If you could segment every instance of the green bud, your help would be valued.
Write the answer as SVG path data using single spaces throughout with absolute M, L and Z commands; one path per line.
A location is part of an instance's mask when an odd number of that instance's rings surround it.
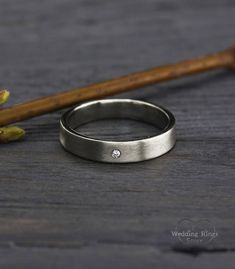
M 13 141 L 20 140 L 24 137 L 25 133 L 26 132 L 22 129 L 18 127 L 12 126 L 8 126 L 10 127 L 4 127 L 0 128 L 0 143 L 7 143 Z
M 0 105 L 5 103 L 5 101 L 6 103 L 10 95 L 10 92 L 7 90 L 0 90 Z

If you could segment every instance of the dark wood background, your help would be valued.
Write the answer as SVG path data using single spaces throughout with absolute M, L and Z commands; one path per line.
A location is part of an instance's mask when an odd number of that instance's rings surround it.
M 165 106 L 173 112 L 177 121 L 177 145 L 170 153 L 160 158 L 145 162 L 125 165 L 102 164 L 81 159 L 64 151 L 58 141 L 59 119 L 63 111 L 20 123 L 27 131 L 26 141 L 0 146 L 0 268 L 159 268 L 234 268 L 235 256 L 235 224 L 234 137 L 235 133 L 234 102 L 235 74 L 231 71 L 218 71 L 130 92 L 117 96 L 145 100 Z M 226 48 L 234 43 L 235 0 L 177 0 L 99 0 L 0 0 L 0 88 L 8 87 L 12 93 L 9 105 L 70 88 L 84 85 L 155 66 L 205 54 Z M 170 233 L 184 217 L 194 220 L 207 219 L 215 228 L 219 236 L 208 244 L 201 244 L 194 247 L 182 243 Z M 140 135 L 145 132 L 143 127 L 124 123 L 120 125 L 104 125 L 97 129 L 91 126 L 88 131 L 96 135 L 130 135 L 136 127 Z

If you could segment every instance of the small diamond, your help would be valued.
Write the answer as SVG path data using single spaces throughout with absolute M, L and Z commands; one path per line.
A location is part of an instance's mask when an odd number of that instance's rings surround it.
M 112 152 L 112 157 L 115 159 L 119 158 L 121 155 L 121 154 L 120 150 L 116 149 L 115 148 Z

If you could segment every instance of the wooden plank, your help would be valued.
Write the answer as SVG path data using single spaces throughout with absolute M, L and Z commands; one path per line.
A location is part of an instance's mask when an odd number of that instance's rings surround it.
M 59 269 L 64 268 L 99 268 L 104 269 L 112 267 L 122 268 L 126 269 L 131 268 L 158 268 L 163 266 L 167 269 L 174 268 L 190 268 L 194 269 L 199 268 L 210 268 L 212 256 L 213 258 L 213 268 L 219 269 L 226 264 L 226 268 L 233 268 L 234 264 L 230 261 L 234 260 L 234 253 L 223 253 L 214 255 L 210 253 L 203 254 L 196 257 L 188 255 L 165 252 L 161 253 L 156 248 L 149 246 L 122 246 L 106 244 L 102 245 L 85 246 L 78 249 L 36 248 L 13 248 L 10 252 L 8 248 L 0 250 L 1 257 L 0 264 L 1 268 L 32 268 L 39 269 L 43 268 L 47 269 L 55 267 Z

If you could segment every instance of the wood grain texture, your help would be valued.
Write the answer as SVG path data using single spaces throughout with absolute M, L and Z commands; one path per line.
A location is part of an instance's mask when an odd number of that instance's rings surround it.
M 165 106 L 173 112 L 177 121 L 177 144 L 173 151 L 163 157 L 146 162 L 128 165 L 101 164 L 80 159 L 64 151 L 58 141 L 58 122 L 62 111 L 25 122 L 21 124 L 27 131 L 25 142 L 1 145 L 0 196 L 0 268 L 7 268 L 201 268 L 233 268 L 235 259 L 234 249 L 235 227 L 234 137 L 235 133 L 234 116 L 235 109 L 234 100 L 235 74 L 231 71 L 222 71 L 175 81 L 116 96 L 145 100 Z M 107 79 L 158 65 L 223 49 L 234 43 L 235 2 L 231 0 L 224 1 L 214 0 L 199 1 L 193 0 L 100 1 L 50 0 L 34 1 L 24 0 L 0 1 L 0 88 L 6 87 L 12 90 L 11 104 L 53 93 L 57 91 Z M 200 246 L 198 251 L 191 250 L 171 236 L 171 232 L 182 218 L 200 219 L 207 218 L 215 226 L 219 236 L 209 244 Z M 98 129 L 91 126 L 88 132 L 98 135 L 109 135 L 112 130 L 118 134 L 120 127 L 123 136 L 131 134 L 137 126 L 124 124 L 102 127 L 102 132 L 97 134 Z M 144 134 L 144 128 L 138 127 L 139 135 Z

